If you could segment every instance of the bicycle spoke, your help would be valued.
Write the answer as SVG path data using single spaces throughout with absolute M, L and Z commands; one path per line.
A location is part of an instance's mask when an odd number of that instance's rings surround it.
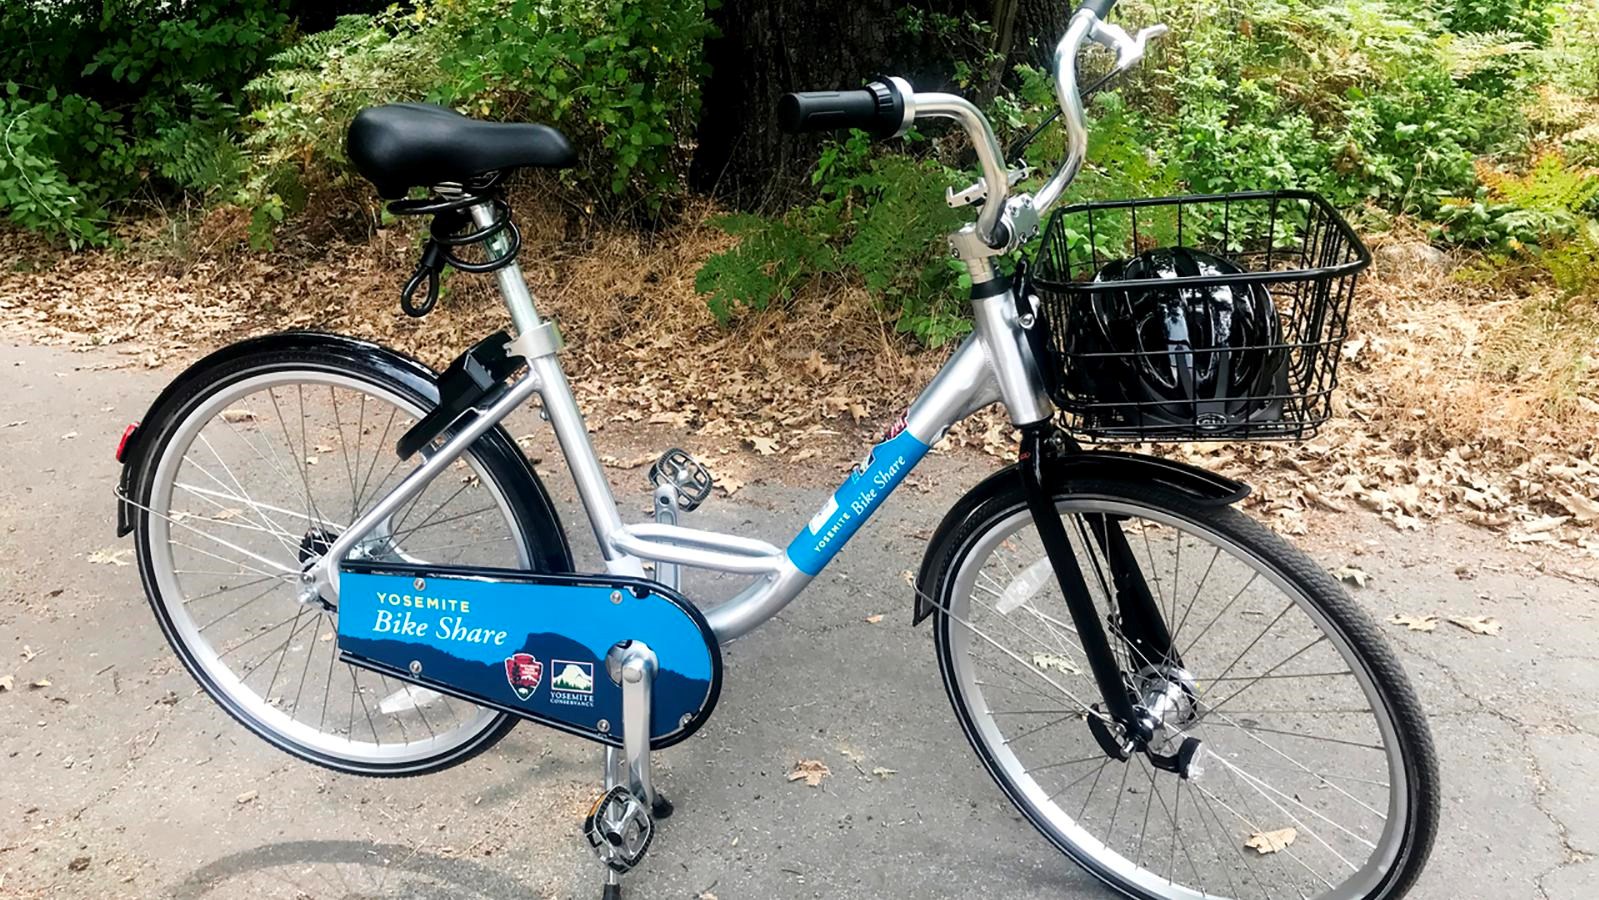
M 1122 634 L 1119 584 L 1135 591 L 1142 576 L 1180 651 L 1189 706 L 1176 706 L 1150 753 L 1174 754 L 1185 739 L 1198 736 L 1204 759 L 1221 774 L 1196 783 L 1168 773 L 1139 751 L 1123 764 L 1120 778 L 1104 775 L 1111 763 L 1080 718 L 1098 713 L 1083 701 L 1099 699 L 1073 626 L 1056 614 L 1064 600 L 1056 585 L 1040 584 L 1033 572 L 1048 561 L 1025 512 L 1013 514 L 1023 525 L 999 539 L 979 539 L 983 562 L 963 577 L 944 612 L 951 643 L 973 671 L 954 680 L 986 694 L 969 700 L 992 758 L 1007 776 L 1038 785 L 1015 794 L 1036 810 L 1033 821 L 1051 821 L 1111 868 L 1140 872 L 1134 882 L 1154 897 L 1179 884 L 1194 895 L 1260 900 L 1314 894 L 1360 876 L 1361 861 L 1377 857 L 1390 797 L 1387 758 L 1351 752 L 1387 749 L 1366 738 L 1358 723 L 1379 715 L 1346 651 L 1274 577 L 1221 544 L 1168 524 L 1062 509 L 1070 544 L 1129 685 L 1147 692 L 1174 663 L 1148 659 L 1148 649 Z M 1295 829 L 1300 843 L 1254 859 L 1245 846 L 1247 837 L 1273 829 L 1258 813 Z M 1141 547 L 1124 573 L 1111 564 L 1117 531 Z M 1240 822 L 1252 827 L 1233 838 Z M 1073 777 L 1051 777 L 1052 768 Z
M 242 720 L 298 753 L 378 769 L 441 756 L 482 735 L 501 714 L 469 703 L 453 703 L 430 691 L 362 671 L 339 658 L 336 614 L 302 598 L 300 566 L 348 527 L 372 497 L 391 489 L 404 461 L 391 454 L 389 467 L 382 466 L 385 445 L 417 414 L 409 399 L 342 374 L 274 370 L 223 384 L 175 426 L 168 462 L 145 510 L 168 526 L 151 553 L 176 640 L 193 648 L 198 665 L 210 676 L 210 691 L 239 711 Z M 508 501 L 473 447 L 455 466 L 471 473 L 460 482 L 426 493 L 401 510 L 400 539 L 428 545 L 411 548 L 435 561 L 511 567 L 523 561 L 516 521 L 510 517 Z M 386 685 L 398 699 L 395 710 L 379 709 L 372 685 Z M 351 513 L 335 523 L 324 512 Z M 396 547 L 385 559 L 403 558 Z

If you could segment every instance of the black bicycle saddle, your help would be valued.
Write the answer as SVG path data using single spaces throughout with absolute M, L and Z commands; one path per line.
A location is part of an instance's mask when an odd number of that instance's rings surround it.
M 411 187 L 464 182 L 490 172 L 524 167 L 563 168 L 573 165 L 576 157 L 566 138 L 554 128 L 537 124 L 488 122 L 469 118 L 451 109 L 433 104 L 401 103 L 364 108 L 352 122 L 347 135 L 347 154 L 361 175 L 373 183 L 384 199 L 402 198 Z

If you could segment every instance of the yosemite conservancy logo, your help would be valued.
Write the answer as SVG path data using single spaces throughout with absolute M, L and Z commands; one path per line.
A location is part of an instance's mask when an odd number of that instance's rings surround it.
M 594 683 L 592 663 L 551 659 L 551 667 L 554 675 L 550 684 L 550 702 L 572 705 L 592 705 Z
M 543 671 L 543 664 L 530 654 L 523 652 L 519 652 L 504 660 L 507 681 L 520 700 L 526 701 L 532 696 L 541 682 Z

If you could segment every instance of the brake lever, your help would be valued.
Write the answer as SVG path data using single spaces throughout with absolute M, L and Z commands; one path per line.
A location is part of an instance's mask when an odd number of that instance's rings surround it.
M 1130 35 L 1118 24 L 1100 21 L 1096 23 L 1090 35 L 1092 40 L 1116 54 L 1115 72 L 1119 73 L 1124 72 L 1138 63 L 1145 55 L 1149 41 L 1160 37 L 1168 32 L 1168 27 L 1163 24 L 1152 25 L 1139 30 L 1136 35 Z
M 987 198 L 986 182 L 980 180 L 958 192 L 952 187 L 946 187 L 946 202 L 952 209 L 981 203 Z M 1007 174 L 1008 186 L 1012 187 L 1024 180 L 1032 174 L 1032 168 L 1024 163 L 1009 169 Z

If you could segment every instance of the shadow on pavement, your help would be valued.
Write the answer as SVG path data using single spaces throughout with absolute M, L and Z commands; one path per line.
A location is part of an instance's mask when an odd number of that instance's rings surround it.
M 530 886 L 469 860 L 441 856 L 398 845 L 342 840 L 305 840 L 267 844 L 218 859 L 195 871 L 168 894 L 178 900 L 231 897 L 274 898 L 340 898 L 346 900 L 365 898 L 435 898 L 441 896 L 469 898 L 499 898 L 534 894 Z

